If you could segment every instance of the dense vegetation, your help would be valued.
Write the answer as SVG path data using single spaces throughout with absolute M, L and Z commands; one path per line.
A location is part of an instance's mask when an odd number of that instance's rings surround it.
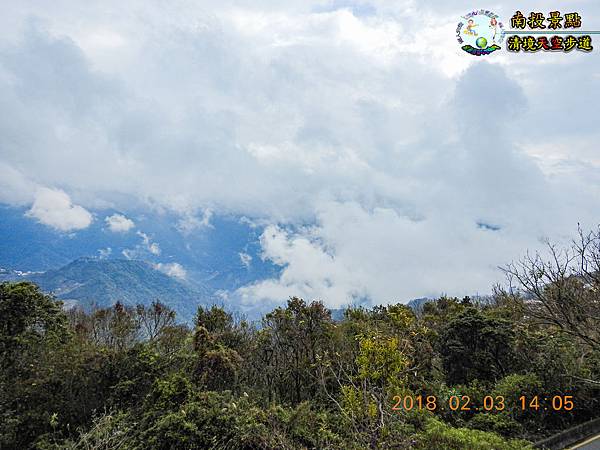
M 596 416 L 599 409 L 600 351 L 600 281 L 598 236 L 590 233 L 565 253 L 551 248 L 553 257 L 546 261 L 534 256 L 506 269 L 515 286 L 499 289 L 486 302 L 443 297 L 416 312 L 404 305 L 347 308 L 343 319 L 335 322 L 323 304 L 294 298 L 265 316 L 260 324 L 251 324 L 217 307 L 198 309 L 193 326 L 178 324 L 174 312 L 157 301 L 149 306 L 127 307 L 120 304 L 86 313 L 80 310 L 64 311 L 60 303 L 29 283 L 0 283 L 0 447 L 4 449 L 366 449 L 527 449 L 530 442 Z M 448 406 L 452 400 L 463 401 L 463 395 L 481 410 L 452 411 Z M 543 398 L 561 397 L 562 411 L 544 410 Z M 393 409 L 399 400 L 414 399 L 415 407 Z M 481 409 L 485 397 L 506 408 Z M 520 396 L 527 396 L 527 408 L 520 408 Z M 419 394 L 424 399 L 421 409 L 416 405 Z M 540 408 L 530 401 L 538 395 Z M 437 408 L 429 407 L 434 395 Z

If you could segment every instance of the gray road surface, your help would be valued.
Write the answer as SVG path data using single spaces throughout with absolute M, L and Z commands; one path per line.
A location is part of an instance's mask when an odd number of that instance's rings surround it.
M 571 450 L 600 450 L 600 435 L 597 435 L 597 436 L 590 438 L 583 442 L 571 447 Z

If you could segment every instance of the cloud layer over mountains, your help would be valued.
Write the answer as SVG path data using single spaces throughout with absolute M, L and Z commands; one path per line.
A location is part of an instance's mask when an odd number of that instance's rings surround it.
M 135 229 L 135 223 L 124 214 L 95 218 L 92 211 L 111 208 L 126 212 L 132 205 L 179 213 L 181 233 L 203 233 L 213 213 L 246 216 L 265 228 L 261 240 L 264 257 L 283 267 L 280 277 L 245 286 L 231 295 L 249 302 L 285 299 L 289 294 L 322 299 L 332 306 L 363 298 L 383 302 L 427 295 L 485 292 L 502 276 L 496 268 L 539 244 L 539 237 L 563 238 L 575 232 L 578 221 L 587 227 L 598 223 L 600 161 L 597 151 L 599 120 L 592 108 L 599 103 L 600 61 L 595 53 L 513 55 L 498 53 L 482 59 L 463 54 L 453 37 L 457 21 L 472 7 L 470 2 L 314 2 L 200 2 L 112 1 L 93 4 L 65 0 L 46 5 L 24 1 L 4 9 L 0 25 L 0 202 L 28 207 L 28 216 L 62 232 L 76 232 L 96 220 L 105 220 L 109 230 L 121 234 Z M 587 27 L 595 28 L 600 7 L 561 1 L 552 8 L 580 12 Z M 160 253 L 160 246 L 137 230 L 145 250 Z M 185 278 L 185 268 L 173 265 L 161 268 Z M 535 2 L 527 8 L 548 12 L 544 2 Z M 514 10 L 497 11 L 507 24 Z

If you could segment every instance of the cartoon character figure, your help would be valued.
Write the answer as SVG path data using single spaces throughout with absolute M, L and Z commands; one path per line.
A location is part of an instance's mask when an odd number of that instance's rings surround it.
M 474 21 L 473 19 L 469 19 L 465 30 L 464 33 L 465 34 L 472 36 L 476 36 L 478 35 L 474 28 L 478 26 Z
M 496 18 L 494 18 L 492 17 L 490 21 L 489 29 L 490 28 L 492 32 L 492 41 L 495 42 L 496 42 L 496 38 L 498 29 L 498 24 Z

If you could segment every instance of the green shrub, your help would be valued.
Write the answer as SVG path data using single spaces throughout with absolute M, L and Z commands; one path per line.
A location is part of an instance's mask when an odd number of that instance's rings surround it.
M 507 441 L 496 434 L 477 430 L 473 430 L 465 428 L 453 428 L 443 423 L 436 419 L 431 419 L 427 424 L 424 431 L 418 434 L 417 439 L 417 449 L 428 450 L 520 450 L 534 449 L 526 441 L 518 440 L 513 440 Z
M 522 425 L 513 418 L 507 412 L 503 412 L 499 413 L 480 413 L 475 415 L 468 423 L 468 427 L 471 428 L 484 431 L 489 431 L 497 433 L 507 437 L 513 437 L 522 434 L 523 430 Z

